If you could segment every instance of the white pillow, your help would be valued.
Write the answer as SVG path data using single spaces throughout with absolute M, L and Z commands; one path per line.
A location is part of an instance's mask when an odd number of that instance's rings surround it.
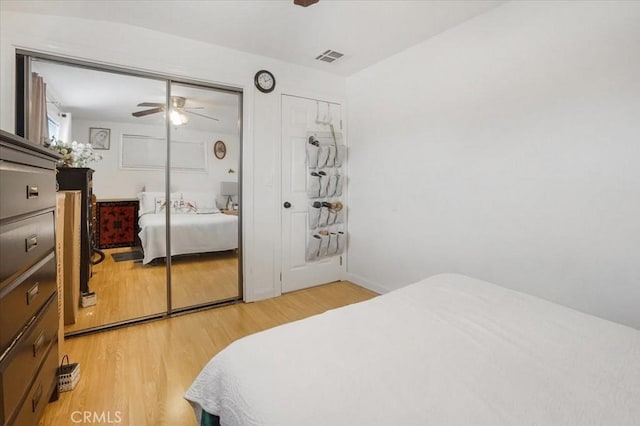
M 219 211 L 216 205 L 216 195 L 212 192 L 183 192 L 182 195 L 183 200 L 189 200 L 194 202 L 197 208 L 197 213 L 218 213 Z
M 186 199 L 183 196 L 178 202 L 174 202 L 174 209 L 175 213 L 189 214 L 193 214 L 197 213 L 197 204 L 195 201 Z
M 156 197 L 155 202 L 155 208 L 154 213 L 165 213 L 165 208 L 169 207 L 171 213 L 177 213 L 178 211 L 179 202 L 180 198 L 171 197 L 170 201 L 167 204 L 166 199 L 163 195 L 162 197 Z
M 149 213 L 154 213 L 155 209 L 155 198 L 164 195 L 164 193 L 158 192 L 143 192 L 138 194 L 139 204 L 139 216 Z
M 154 213 L 156 209 L 155 201 L 158 196 L 164 198 L 165 194 L 164 192 L 143 192 L 138 194 L 139 204 L 139 216 L 149 213 Z M 178 193 L 171 194 L 171 199 L 180 199 L 180 194 Z

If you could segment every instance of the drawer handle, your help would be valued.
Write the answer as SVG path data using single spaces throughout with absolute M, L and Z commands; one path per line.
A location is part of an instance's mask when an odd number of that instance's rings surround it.
M 42 331 L 39 336 L 35 341 L 33 344 L 33 357 L 36 358 L 38 354 L 38 352 L 44 343 L 45 339 L 44 331 Z
M 40 401 L 43 391 L 42 383 L 39 383 L 38 387 L 32 399 L 32 412 L 36 413 L 36 409 Z
M 30 305 L 37 296 L 39 293 L 39 282 L 36 282 L 27 292 L 27 305 Z
M 33 198 L 37 198 L 39 195 L 39 189 L 37 185 L 27 185 L 27 197 L 28 199 Z
M 26 252 L 28 252 L 37 247 L 38 241 L 37 235 L 35 234 L 34 234 L 25 239 L 25 248 Z

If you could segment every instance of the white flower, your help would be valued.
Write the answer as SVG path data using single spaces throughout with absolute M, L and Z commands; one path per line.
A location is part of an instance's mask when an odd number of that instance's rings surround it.
M 102 159 L 102 155 L 95 153 L 92 146 L 88 144 L 79 143 L 75 141 L 70 143 L 53 139 L 45 146 L 61 154 L 63 158 L 59 161 L 59 165 L 65 167 L 87 167 L 88 164 Z

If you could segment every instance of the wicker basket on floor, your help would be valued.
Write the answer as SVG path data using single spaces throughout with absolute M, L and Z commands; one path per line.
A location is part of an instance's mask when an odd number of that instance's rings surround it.
M 60 366 L 58 369 L 58 388 L 59 392 L 63 392 L 73 390 L 79 381 L 80 377 L 80 368 L 79 363 L 69 363 L 68 355 L 64 355 Z

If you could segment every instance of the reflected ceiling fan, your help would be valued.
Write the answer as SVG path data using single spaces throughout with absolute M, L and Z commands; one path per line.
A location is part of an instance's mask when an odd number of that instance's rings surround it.
M 171 99 L 172 106 L 170 116 L 171 122 L 175 125 L 180 125 L 188 122 L 188 118 L 185 114 L 190 114 L 216 121 L 220 120 L 214 117 L 192 111 L 194 109 L 203 109 L 203 107 L 189 107 L 185 106 L 187 101 L 186 97 L 174 96 Z M 166 103 L 141 102 L 136 106 L 141 107 L 149 107 L 150 109 L 134 112 L 131 115 L 135 117 L 141 117 L 165 111 L 166 109 Z

